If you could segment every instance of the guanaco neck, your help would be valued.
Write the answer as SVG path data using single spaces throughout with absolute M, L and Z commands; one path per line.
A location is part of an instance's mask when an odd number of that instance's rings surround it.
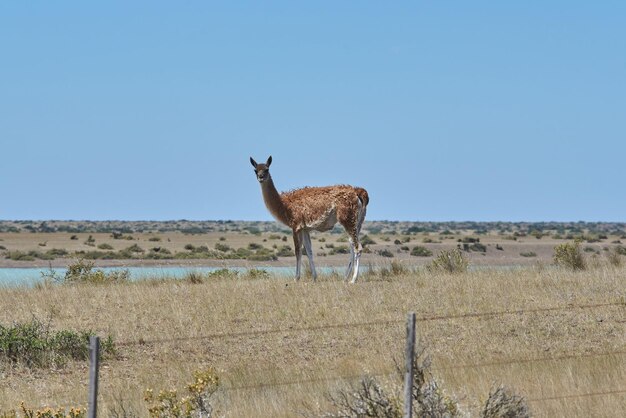
M 289 211 L 288 209 L 282 200 L 280 195 L 275 186 L 270 175 L 268 179 L 261 183 L 261 187 L 264 201 L 267 208 L 274 217 L 276 219 L 289 227 L 290 221 Z

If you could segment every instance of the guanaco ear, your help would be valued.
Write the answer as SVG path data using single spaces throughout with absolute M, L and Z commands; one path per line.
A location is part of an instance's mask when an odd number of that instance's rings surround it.
M 250 157 L 250 161 L 253 167 L 256 169 L 258 164 L 257 163 L 252 157 Z
M 266 167 L 267 165 L 268 169 L 272 161 L 272 156 L 269 156 L 269 157 L 266 163 Z

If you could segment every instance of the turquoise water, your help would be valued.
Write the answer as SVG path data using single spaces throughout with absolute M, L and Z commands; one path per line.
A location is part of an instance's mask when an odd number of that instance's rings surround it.
M 190 272 L 207 273 L 221 269 L 216 267 L 186 267 L 158 266 L 156 267 L 106 267 L 100 268 L 106 272 L 118 270 L 129 270 L 131 279 L 132 280 L 175 278 L 182 278 Z M 48 268 L 0 268 L 0 286 L 32 286 L 37 283 L 42 281 L 42 273 L 47 273 L 51 270 Z M 282 276 L 290 276 L 295 275 L 295 267 L 263 267 L 258 269 L 264 270 L 270 273 Z M 58 276 L 63 277 L 66 271 L 66 268 L 53 268 Z M 233 267 L 229 270 L 244 271 L 249 270 L 246 268 Z M 319 268 L 317 272 L 327 272 Z

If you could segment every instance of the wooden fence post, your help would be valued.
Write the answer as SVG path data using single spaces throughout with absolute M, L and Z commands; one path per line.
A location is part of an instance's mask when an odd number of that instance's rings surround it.
M 96 418 L 97 410 L 98 381 L 99 359 L 99 354 L 100 340 L 98 336 L 90 336 L 90 358 L 89 381 L 88 415 L 88 418 Z
M 412 312 L 408 314 L 407 329 L 406 354 L 406 366 L 404 388 L 404 418 L 412 418 L 412 399 L 413 377 L 413 366 L 415 346 L 415 330 L 416 314 Z

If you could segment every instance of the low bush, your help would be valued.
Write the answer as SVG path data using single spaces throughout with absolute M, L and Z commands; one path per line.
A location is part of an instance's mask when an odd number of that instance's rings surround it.
M 330 255 L 339 254 L 349 254 L 350 252 L 348 246 L 338 245 L 340 246 L 336 246 L 330 247 L 331 249 L 329 253 Z
M 362 237 L 360 241 L 363 246 L 368 245 L 375 245 L 376 243 L 372 238 L 367 235 L 366 235 Z
M 102 243 L 97 246 L 98 249 L 105 250 L 113 250 L 113 248 L 110 244 Z
M 460 249 L 456 249 L 452 250 L 442 250 L 437 256 L 427 267 L 428 270 L 435 273 L 436 271 L 450 273 L 462 273 L 467 271 L 469 266 L 469 262 L 463 255 Z
M 535 257 L 538 255 L 534 252 L 530 251 L 528 252 L 522 252 L 521 251 L 520 256 L 529 258 L 534 257 Z
M 218 389 L 220 384 L 219 377 L 213 368 L 208 368 L 204 370 L 194 372 L 194 380 L 186 386 L 186 392 L 185 396 L 179 397 L 177 390 L 161 390 L 156 396 L 151 388 L 147 390 L 144 398 L 148 405 L 148 413 L 151 418 L 159 418 L 163 417 L 174 418 L 184 418 L 199 417 L 208 418 L 213 416 L 214 407 L 211 404 L 211 398 Z
M 411 251 L 410 255 L 414 256 L 423 257 L 428 257 L 433 255 L 432 251 L 425 247 L 421 246 L 415 246 Z
M 91 331 L 74 331 L 70 330 L 52 331 L 49 323 L 45 324 L 36 318 L 27 323 L 15 323 L 9 326 L 0 325 L 0 361 L 6 364 L 15 365 L 21 365 L 29 367 L 58 367 L 63 365 L 69 360 L 89 360 L 89 337 L 95 334 Z M 101 355 L 105 356 L 114 354 L 115 348 L 112 338 L 110 336 L 101 342 Z
M 530 418 L 531 414 L 526 401 L 523 397 L 517 395 L 510 390 L 500 385 L 500 386 L 493 388 L 490 392 L 487 400 L 480 414 L 480 418 Z
M 62 277 L 53 269 L 41 273 L 44 282 L 55 282 L 61 284 L 84 284 L 82 283 L 97 284 L 120 283 L 130 281 L 130 275 L 129 271 L 125 269 L 119 270 L 114 270 L 107 272 L 101 269 L 94 269 L 94 263 L 84 259 L 80 259 L 69 265 L 65 273 Z
M 394 255 L 391 251 L 387 249 L 383 249 L 378 251 L 378 254 L 383 257 L 392 258 L 394 257 Z
M 580 248 L 580 240 L 575 241 L 570 243 L 563 243 L 556 246 L 554 248 L 555 253 L 553 257 L 554 263 L 558 266 L 573 270 L 586 270 L 586 263 Z
M 293 249 L 288 245 L 284 245 L 279 248 L 278 248 L 276 252 L 276 256 L 281 257 L 285 257 L 294 256 L 295 254 Z
M 227 252 L 232 250 L 232 249 L 229 245 L 219 242 L 215 244 L 215 249 L 222 252 Z

